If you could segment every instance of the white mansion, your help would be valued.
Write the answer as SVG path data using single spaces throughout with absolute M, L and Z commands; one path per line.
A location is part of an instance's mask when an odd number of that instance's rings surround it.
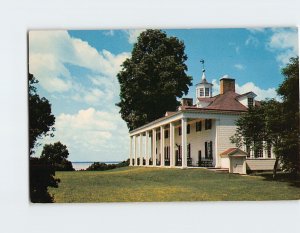
M 235 134 L 236 126 L 236 121 L 242 114 L 246 112 L 249 106 L 257 105 L 260 103 L 255 100 L 256 94 L 252 92 L 241 94 L 235 93 L 235 80 L 227 77 L 220 79 L 220 94 L 212 97 L 212 84 L 206 81 L 205 70 L 203 69 L 202 77 L 200 83 L 196 85 L 196 103 L 193 104 L 193 98 L 182 98 L 181 105 L 176 112 L 166 112 L 165 116 L 131 131 L 130 132 L 130 166 L 145 166 L 178 167 L 184 168 L 191 167 L 208 167 L 223 168 L 227 169 L 231 172 L 245 174 L 247 170 L 261 170 L 272 169 L 275 161 L 274 156 L 270 148 L 258 150 L 254 153 L 243 147 L 244 151 L 237 148 L 230 141 L 230 137 Z

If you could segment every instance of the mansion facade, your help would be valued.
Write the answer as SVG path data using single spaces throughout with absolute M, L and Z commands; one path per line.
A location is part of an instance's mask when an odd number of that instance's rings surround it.
M 244 174 L 249 170 L 272 170 L 275 161 L 275 157 L 270 148 L 266 149 L 262 148 L 254 153 L 246 148 L 241 149 L 235 148 L 235 145 L 230 142 L 230 137 L 234 135 L 237 127 L 236 122 L 241 115 L 247 112 L 248 108 L 252 106 L 259 105 L 259 101 L 255 101 L 256 93 L 250 92 L 239 94 L 235 92 L 235 80 L 228 77 L 224 77 L 220 79 L 220 94 L 213 96 L 212 91 L 213 84 L 208 82 L 205 75 L 205 71 L 203 68 L 201 82 L 196 85 L 196 101 L 194 104 L 192 98 L 185 98 L 181 99 L 181 104 L 176 112 L 166 112 L 165 116 L 129 132 L 130 136 L 130 166 L 178 167 L 182 168 L 195 167 L 210 167 L 228 169 L 229 172 Z

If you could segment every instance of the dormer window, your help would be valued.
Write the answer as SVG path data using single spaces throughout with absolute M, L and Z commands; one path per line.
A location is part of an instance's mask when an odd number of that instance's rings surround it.
M 200 96 L 204 96 L 204 88 L 200 88 Z
M 248 108 L 249 108 L 253 107 L 253 102 L 254 102 L 253 98 L 248 98 Z

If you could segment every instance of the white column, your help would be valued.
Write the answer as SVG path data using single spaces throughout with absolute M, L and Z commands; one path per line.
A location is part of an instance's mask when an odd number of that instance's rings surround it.
M 170 124 L 170 164 L 171 168 L 173 166 L 175 166 L 175 155 L 174 150 L 175 152 L 174 148 L 175 150 L 174 146 L 175 148 L 175 140 L 174 135 L 175 137 L 174 128 L 175 130 L 174 124 L 172 121 Z
M 133 136 L 134 144 L 134 157 L 135 155 L 134 162 L 134 166 L 137 166 L 137 137 L 135 136 Z
M 164 134 L 165 133 L 164 126 L 161 126 L 160 129 L 161 140 L 159 141 L 161 141 L 160 145 L 161 157 L 161 162 L 160 166 L 165 166 L 165 163 L 164 150 L 165 141 Z
M 153 166 L 156 166 L 156 129 L 153 129 L 152 132 L 152 136 L 153 134 L 152 138 L 153 144 L 152 154 L 153 154 L 152 158 L 153 162 Z
M 182 138 L 182 168 L 186 168 L 187 166 L 187 120 L 186 118 L 182 118 L 181 121 Z
M 219 131 L 220 119 L 216 119 L 215 122 L 216 122 L 213 127 L 215 127 L 215 167 L 221 167 L 220 160 L 219 152 L 218 148 L 219 142 L 219 135 L 218 137 Z
M 130 155 L 129 162 L 129 166 L 132 166 L 132 155 L 133 151 L 132 148 L 133 150 L 132 145 L 132 138 L 130 135 Z
M 149 133 L 150 132 L 146 131 L 145 146 L 146 160 L 146 166 L 149 166 L 149 147 L 148 143 L 149 137 Z
M 142 166 L 143 166 L 143 144 L 142 146 L 143 142 L 143 139 L 142 141 L 143 137 L 143 135 L 141 132 L 140 137 L 140 141 L 139 145 L 140 153 L 140 161 L 139 165 Z

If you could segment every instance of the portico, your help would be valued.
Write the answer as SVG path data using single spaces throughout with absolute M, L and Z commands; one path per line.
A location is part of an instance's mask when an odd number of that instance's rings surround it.
M 130 165 L 139 166 L 158 166 L 163 167 L 167 166 L 171 167 L 175 167 L 175 127 L 177 128 L 181 127 L 183 129 L 181 134 L 182 154 L 182 162 L 181 167 L 183 168 L 187 167 L 187 135 L 186 131 L 187 123 L 187 119 L 181 114 L 178 116 L 173 116 L 156 123 L 150 126 L 146 127 L 142 127 L 134 131 L 130 132 Z
M 203 111 L 195 109 L 191 110 L 182 109 L 177 112 L 168 114 L 164 117 L 134 130 L 130 132 L 130 165 L 138 166 L 169 167 L 177 167 L 186 168 L 189 166 L 219 166 L 218 152 L 219 150 L 217 142 L 218 140 L 218 128 L 219 120 L 222 114 L 220 111 Z M 235 113 L 229 113 L 232 115 L 238 115 Z

